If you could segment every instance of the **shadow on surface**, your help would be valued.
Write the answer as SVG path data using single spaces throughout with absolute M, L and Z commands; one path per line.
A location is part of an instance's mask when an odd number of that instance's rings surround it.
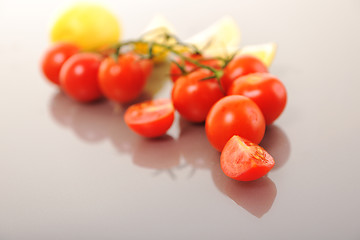
M 159 169 L 169 169 L 173 167 L 178 166 L 180 162 L 180 154 L 178 146 L 174 138 L 168 135 L 155 139 L 151 139 L 139 138 L 139 141 L 136 142 L 133 153 L 133 161 L 135 165 L 146 168 Z
M 96 143 L 108 138 L 120 152 L 130 151 L 129 144 L 134 136 L 134 135 L 124 122 L 123 118 L 123 114 L 125 110 L 125 107 L 120 105 L 115 105 L 107 101 L 100 101 L 89 104 L 84 104 L 74 101 L 68 97 L 62 92 L 57 92 L 52 98 L 49 111 L 55 122 L 64 127 L 71 129 L 80 140 L 90 143 Z
M 259 179 L 255 181 L 247 182 L 242 182 L 236 181 L 226 176 L 221 169 L 219 162 L 213 166 L 212 171 L 212 177 L 215 185 L 219 190 L 221 192 L 229 197 L 240 206 L 256 217 L 260 218 L 270 210 L 276 197 L 277 193 L 277 189 L 275 183 L 271 179 L 266 176 Z
M 220 154 L 208 142 L 203 124 L 192 124 L 181 118 L 179 120 L 180 136 L 176 139 L 168 135 L 155 139 L 147 139 L 137 135 L 128 128 L 123 119 L 126 106 L 121 105 L 115 106 L 106 100 L 91 104 L 82 104 L 71 100 L 60 91 L 53 96 L 49 110 L 56 123 L 71 130 L 82 140 L 89 143 L 96 143 L 107 138 L 120 153 L 132 154 L 133 163 L 139 167 L 169 172 L 171 178 L 177 179 L 172 170 L 188 170 L 188 166 L 192 167 L 191 178 L 195 173 L 197 169 L 210 169 L 215 185 L 219 190 L 253 215 L 259 218 L 270 210 L 277 194 L 277 190 L 273 181 L 266 176 L 256 181 L 250 182 L 238 182 L 227 177 L 220 168 Z M 284 165 L 290 156 L 290 143 L 285 133 L 278 126 L 272 125 L 267 128 L 266 134 L 261 144 L 275 159 L 276 163 L 274 170 Z M 185 161 L 184 166 L 180 166 L 182 156 Z
M 275 125 L 269 125 L 271 126 L 267 126 L 266 132 L 264 137 L 260 144 L 274 159 L 275 161 L 275 165 L 272 170 L 275 170 L 283 166 L 288 160 L 290 155 L 291 149 L 291 147 L 289 139 L 285 133 L 282 129 Z
M 177 140 L 180 150 L 181 154 L 184 158 L 188 164 L 197 169 L 211 169 L 214 164 L 219 160 L 220 155 L 210 144 L 207 139 L 205 131 L 204 124 L 193 124 L 188 122 L 181 117 L 179 121 L 180 134 Z

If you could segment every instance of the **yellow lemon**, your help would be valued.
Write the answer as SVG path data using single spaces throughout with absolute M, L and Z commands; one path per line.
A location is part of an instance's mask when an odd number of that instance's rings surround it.
M 241 34 L 238 26 L 236 22 L 233 18 L 229 16 L 225 16 L 214 23 L 202 31 L 198 33 L 186 40 L 187 43 L 190 43 L 195 45 L 207 55 L 224 57 L 224 56 L 232 54 L 239 47 L 241 38 Z
M 52 27 L 51 32 L 51 40 L 54 42 L 62 41 L 74 43 L 84 50 L 96 50 L 105 46 L 114 44 L 118 42 L 121 34 L 121 27 L 117 19 L 113 14 L 103 7 L 98 5 L 81 3 L 72 7 L 61 14 Z
M 245 46 L 240 50 L 239 55 L 246 54 L 252 55 L 258 58 L 268 67 L 270 66 L 274 58 L 277 48 L 277 47 L 276 43 L 265 43 L 267 44 L 251 45 Z
M 175 39 L 167 39 L 163 37 L 167 34 L 174 34 L 174 28 L 166 18 L 161 15 L 155 15 L 152 19 L 148 25 L 145 29 L 142 38 L 142 40 L 155 42 L 159 44 L 165 44 L 167 45 L 176 43 Z M 159 63 L 164 62 L 168 54 L 168 51 L 162 47 L 158 46 L 153 46 L 154 62 Z M 146 54 L 149 52 L 149 48 L 148 44 L 144 43 L 136 43 L 135 46 L 135 51 L 142 54 Z

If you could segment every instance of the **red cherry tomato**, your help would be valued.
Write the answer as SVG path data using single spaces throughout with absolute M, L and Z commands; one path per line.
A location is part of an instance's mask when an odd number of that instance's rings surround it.
M 227 96 L 216 102 L 209 112 L 205 124 L 205 128 L 208 139 L 214 148 L 221 152 L 227 141 L 234 135 L 238 135 L 251 141 L 257 144 L 262 140 L 265 132 L 265 121 L 260 109 L 252 100 L 244 96 L 236 95 Z
M 267 73 L 253 73 L 236 79 L 230 87 L 228 91 L 228 95 L 243 95 L 250 98 L 258 105 L 262 112 L 264 116 L 267 125 L 273 123 L 280 115 L 283 111 L 285 107 L 287 99 L 287 95 L 285 87 L 279 79 Z
M 241 55 L 237 57 L 236 57 L 225 67 L 223 77 L 222 75 L 221 82 L 222 86 L 225 91 L 226 92 L 234 80 L 241 76 L 243 76 L 251 73 L 260 72 L 268 72 L 268 70 L 266 66 L 262 63 L 262 61 L 257 58 L 253 56 L 247 55 Z
M 221 167 L 224 173 L 229 177 L 236 180 L 243 181 L 250 181 L 258 179 L 263 176 L 267 174 L 273 167 L 275 163 L 271 155 L 266 152 L 263 148 L 245 139 L 235 135 L 225 145 L 220 158 Z
M 205 58 L 200 54 L 183 54 L 187 57 L 198 61 L 202 64 L 208 66 L 218 69 L 220 69 L 220 64 L 219 60 L 215 59 L 209 59 Z M 184 68 L 185 71 L 189 73 L 190 72 L 198 68 L 196 65 L 190 62 L 184 60 L 180 58 L 176 58 L 174 61 Z M 173 82 L 175 82 L 178 78 L 182 76 L 182 72 L 178 65 L 172 62 L 170 66 L 170 75 Z
M 58 43 L 47 50 L 42 60 L 42 61 L 41 65 L 43 74 L 44 74 L 49 81 L 57 85 L 60 85 L 59 78 L 59 73 L 61 68 L 67 59 L 71 57 L 73 55 L 79 52 L 80 49 L 75 45 L 70 43 Z
M 221 98 L 224 97 L 224 93 L 222 92 L 219 84 L 216 79 L 212 79 L 202 80 L 207 77 L 209 77 L 214 74 L 208 70 L 204 69 L 199 69 L 187 75 L 182 77 L 177 80 L 174 84 L 172 91 L 172 99 L 175 109 L 179 112 L 182 117 L 191 122 L 204 122 L 209 111 L 212 106 L 216 102 Z
M 62 88 L 67 95 L 78 101 L 83 102 L 88 102 L 96 100 L 102 97 L 102 94 L 99 87 L 98 82 L 98 71 L 100 64 L 101 60 L 101 56 L 97 54 L 91 53 L 78 53 L 69 58 L 64 64 L 60 71 L 60 83 Z
M 101 89 L 103 93 L 107 98 L 116 102 L 123 103 L 131 101 L 137 98 L 141 93 L 145 85 L 146 81 L 152 70 L 153 64 L 151 60 L 147 59 L 142 59 L 137 55 L 133 53 L 129 52 L 119 56 L 117 61 L 110 57 L 105 58 L 100 66 L 99 73 L 99 84 Z
M 127 125 L 134 131 L 142 136 L 151 138 L 158 137 L 164 135 L 171 126 L 174 120 L 174 108 L 170 99 L 160 99 L 154 100 L 147 101 L 130 106 L 125 113 L 124 118 Z

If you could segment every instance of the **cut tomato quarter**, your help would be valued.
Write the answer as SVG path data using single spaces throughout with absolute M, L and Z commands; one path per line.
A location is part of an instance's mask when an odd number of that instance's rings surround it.
M 221 167 L 224 173 L 229 177 L 236 180 L 241 181 L 250 181 L 258 179 L 267 174 L 273 167 L 275 163 L 271 155 L 258 145 L 236 135 L 234 135 L 226 144 L 222 151 L 220 159 Z

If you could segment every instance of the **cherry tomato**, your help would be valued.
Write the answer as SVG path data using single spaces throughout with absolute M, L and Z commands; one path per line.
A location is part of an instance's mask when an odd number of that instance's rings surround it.
M 159 99 L 157 100 L 153 100 L 147 101 L 130 106 L 126 111 L 124 117 L 125 123 L 134 131 L 142 136 L 151 138 L 158 137 L 164 135 L 171 126 L 174 120 L 174 108 L 170 99 Z
M 73 55 L 79 52 L 80 49 L 75 45 L 70 43 L 58 43 L 47 50 L 42 60 L 42 61 L 41 65 L 43 74 L 44 74 L 49 81 L 57 85 L 60 85 L 59 75 L 61 67 L 62 67 L 65 61 Z
M 243 76 L 251 73 L 260 72 L 268 72 L 268 70 L 266 66 L 262 63 L 262 61 L 257 58 L 253 56 L 247 55 L 241 55 L 237 57 L 236 57 L 225 67 L 223 77 L 222 75 L 221 82 L 222 86 L 225 91 L 226 92 L 234 80 L 241 76 Z
M 220 69 L 220 62 L 216 59 L 209 59 L 205 58 L 200 54 L 183 54 L 187 57 L 200 62 L 199 63 L 218 69 Z M 184 60 L 180 58 L 176 58 L 174 61 L 184 68 L 185 71 L 189 73 L 190 72 L 198 68 L 196 65 L 190 62 Z M 170 66 L 170 76 L 173 82 L 175 82 L 178 78 L 182 76 L 182 72 L 178 65 L 172 62 Z
M 224 97 L 224 93 L 222 92 L 219 84 L 215 78 L 211 79 L 203 80 L 204 78 L 209 77 L 214 74 L 210 71 L 205 69 L 199 69 L 185 76 L 180 77 L 174 84 L 172 91 L 172 99 L 175 109 L 179 112 L 182 117 L 191 122 L 204 122 L 209 111 L 213 104 L 221 98 Z
M 116 62 L 112 57 L 108 57 L 104 59 L 100 66 L 99 73 L 99 84 L 101 89 L 103 93 L 107 98 L 116 102 L 122 103 L 129 102 L 135 99 L 140 95 L 143 90 L 145 86 L 146 80 L 150 74 L 152 70 L 153 64 L 151 60 L 147 59 L 142 59 L 137 55 L 133 53 L 129 52 L 119 56 Z
M 253 100 L 260 108 L 264 116 L 267 125 L 272 123 L 280 116 L 284 109 L 287 101 L 287 95 L 285 87 L 279 79 L 267 73 L 253 73 L 236 79 L 230 87 L 228 91 L 228 95 L 233 95 L 237 94 L 246 96 Z
M 224 173 L 229 177 L 236 180 L 241 181 L 250 181 L 258 179 L 267 174 L 273 167 L 275 163 L 271 155 L 267 153 L 264 149 L 256 144 L 249 141 L 236 135 L 234 135 L 225 145 L 221 154 L 220 161 L 221 167 Z
M 209 113 L 206 119 L 205 126 L 206 133 L 209 141 L 214 148 L 221 152 L 227 141 L 234 135 L 238 135 L 251 141 L 257 144 L 262 140 L 265 132 L 265 121 L 260 109 L 252 100 L 244 96 L 236 95 L 224 97 L 214 104 Z
M 96 100 L 102 97 L 102 93 L 101 92 L 98 83 L 98 71 L 100 64 L 101 60 L 101 56 L 97 54 L 93 53 L 78 53 L 69 58 L 64 64 L 60 71 L 60 83 L 62 88 L 67 95 L 78 101 L 83 102 L 88 102 Z

